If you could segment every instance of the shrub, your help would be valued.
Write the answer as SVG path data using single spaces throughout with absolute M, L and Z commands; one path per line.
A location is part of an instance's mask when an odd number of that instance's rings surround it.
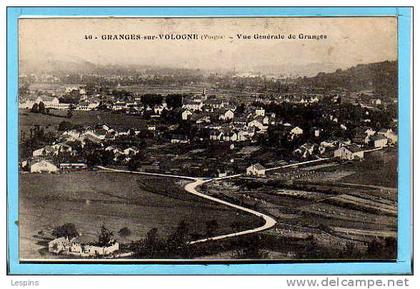
M 123 238 L 125 238 L 131 235 L 131 230 L 127 227 L 123 227 L 125 228 L 121 228 L 118 233 L 119 236 Z
M 78 231 L 76 229 L 75 225 L 72 223 L 67 223 L 63 225 L 55 228 L 52 232 L 52 235 L 57 238 L 64 237 L 66 237 L 70 239 L 76 237 L 80 236 L 79 235 Z

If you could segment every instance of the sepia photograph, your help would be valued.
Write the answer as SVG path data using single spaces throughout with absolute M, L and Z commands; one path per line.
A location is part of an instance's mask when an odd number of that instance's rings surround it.
M 18 120 L 19 202 L 18 206 L 19 260 L 23 262 L 220 262 L 397 261 L 398 172 L 398 17 L 336 17 L 23 17 L 18 20 Z

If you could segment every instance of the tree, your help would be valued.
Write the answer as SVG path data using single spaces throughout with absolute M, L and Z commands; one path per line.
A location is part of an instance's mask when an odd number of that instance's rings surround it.
M 31 109 L 31 112 L 34 113 L 38 113 L 39 111 L 39 107 L 38 103 L 34 103 Z
M 103 225 L 102 224 L 101 229 L 98 239 L 98 245 L 101 246 L 105 246 L 110 245 L 114 241 L 113 237 L 113 233 Z
M 73 129 L 73 124 L 71 122 L 67 121 L 63 121 L 59 123 L 58 130 L 61 131 L 65 131 Z
M 168 237 L 167 244 L 167 250 L 170 252 L 180 252 L 182 256 L 185 252 L 185 251 L 189 238 L 188 231 L 189 233 L 189 227 L 188 223 L 184 220 L 182 220 L 178 225 L 174 233 L 173 233 Z
M 113 163 L 114 159 L 114 155 L 112 151 L 106 151 L 104 150 L 101 152 L 100 161 L 103 166 L 107 166 Z
M 67 118 L 72 118 L 73 114 L 73 112 L 70 108 L 67 112 Z
M 144 105 L 148 105 L 153 107 L 153 106 L 162 104 L 163 98 L 163 96 L 159 94 L 144 94 L 141 98 L 141 100 Z
M 166 97 L 166 102 L 168 106 L 168 107 L 173 108 L 173 109 L 182 107 L 183 94 L 168 94 Z
M 133 155 L 129 161 L 128 160 L 127 166 L 130 171 L 136 171 L 141 164 L 141 162 L 145 160 L 145 157 L 143 153 L 141 152 L 137 152 L 134 156 Z
M 74 90 L 68 93 L 69 94 L 63 95 L 60 99 L 60 103 L 75 104 L 79 103 L 80 99 L 80 95 L 79 90 Z
M 67 223 L 65 224 L 57 227 L 52 231 L 52 235 L 57 238 L 64 237 L 71 239 L 75 237 L 79 236 L 79 234 L 74 224 L 72 223 Z
M 158 251 L 162 249 L 162 242 L 159 237 L 157 228 L 152 228 L 147 234 L 145 239 L 144 242 L 144 247 L 143 245 L 144 252 L 146 252 L 148 257 L 150 258 L 154 257 L 156 251 Z
M 131 235 L 131 230 L 127 227 L 123 227 L 125 228 L 121 228 L 118 232 L 118 235 L 123 238 L 125 238 Z
M 101 164 L 101 156 L 100 152 L 96 151 L 94 151 L 86 156 L 86 162 L 89 167 L 93 167 Z
M 45 114 L 46 112 L 45 104 L 41 101 L 39 104 L 39 109 L 38 107 L 39 113 Z

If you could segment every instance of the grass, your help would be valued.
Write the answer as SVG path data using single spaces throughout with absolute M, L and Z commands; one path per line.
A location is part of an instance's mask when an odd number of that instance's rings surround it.
M 356 189 L 352 187 L 324 184 L 320 185 L 312 184 L 300 184 L 288 185 L 281 181 L 271 181 L 244 179 L 244 178 L 210 183 L 201 189 L 213 195 L 220 191 L 221 187 L 225 188 L 224 193 L 221 198 L 234 199 L 246 206 L 252 208 L 257 207 L 259 212 L 267 213 L 274 217 L 278 222 L 275 229 L 262 233 L 263 235 L 271 234 L 280 238 L 295 237 L 305 243 L 304 238 L 313 237 L 319 245 L 325 249 L 322 253 L 316 255 L 316 258 L 327 259 L 342 259 L 347 257 L 341 253 L 347 242 L 357 246 L 362 254 L 356 258 L 369 258 L 366 252 L 368 243 L 372 241 L 374 237 L 395 236 L 397 230 L 396 201 L 379 189 Z M 262 244 L 262 249 L 271 249 L 270 256 L 282 253 L 291 254 L 296 259 L 309 257 L 301 247 L 289 248 L 271 248 L 266 244 Z M 395 258 L 395 247 L 391 247 L 389 252 Z
M 75 125 L 95 125 L 99 123 L 105 123 L 116 129 L 126 129 L 131 128 L 142 129 L 146 127 L 146 121 L 137 116 L 103 111 L 73 111 L 73 117 L 69 119 L 64 117 L 54 116 L 37 113 L 32 113 L 28 110 L 19 110 L 19 128 L 27 133 L 32 126 L 37 125 L 47 128 L 56 129 L 61 121 L 69 121 Z M 57 114 L 54 111 L 53 114 Z
M 85 240 L 96 240 L 99 229 L 102 224 L 114 232 L 118 241 L 123 242 L 129 242 L 143 238 L 150 229 L 156 227 L 161 237 L 165 238 L 174 231 L 180 221 L 185 220 L 189 225 L 189 232 L 204 236 L 206 232 L 206 221 L 215 219 L 220 226 L 213 234 L 222 234 L 232 232 L 231 224 L 235 221 L 240 223 L 243 229 L 257 226 L 261 220 L 254 217 L 188 194 L 175 181 L 162 178 L 154 178 L 124 174 L 87 171 L 55 175 L 45 174 L 20 174 L 20 202 L 19 206 L 20 248 L 21 258 L 52 258 L 48 254 L 43 256 L 40 250 L 38 232 L 49 233 L 54 228 L 65 223 L 74 223 Z M 116 234 L 122 227 L 128 227 L 132 233 L 129 237 L 121 238 Z
M 344 170 L 352 170 L 354 173 L 341 179 L 340 182 L 356 183 L 359 184 L 380 186 L 397 188 L 398 178 L 398 169 L 397 171 L 398 164 L 397 157 L 398 157 L 396 149 L 390 149 L 383 151 L 379 151 L 366 154 L 364 161 L 358 162 L 354 162 L 350 164 L 339 167 Z

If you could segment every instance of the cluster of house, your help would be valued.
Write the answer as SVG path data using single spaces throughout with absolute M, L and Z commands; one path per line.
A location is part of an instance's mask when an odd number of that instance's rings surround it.
M 396 132 L 391 129 L 387 129 L 383 128 L 377 131 L 369 127 L 363 127 L 356 130 L 355 136 L 352 138 L 352 142 L 362 147 L 372 144 L 371 145 L 376 148 L 383 148 L 387 146 L 391 146 L 396 144 L 398 137 Z
M 44 172 L 53 173 L 61 171 L 70 171 L 87 169 L 87 164 L 82 161 L 78 162 L 62 162 L 57 164 L 53 159 L 61 154 L 66 154 L 69 156 L 77 158 L 79 152 L 71 146 L 76 142 L 80 143 L 81 148 L 83 149 L 87 141 L 102 145 L 106 140 L 114 140 L 119 136 L 126 136 L 130 134 L 130 131 L 123 131 L 119 132 L 110 128 L 106 125 L 99 125 L 95 127 L 87 127 L 82 130 L 71 129 L 63 132 L 56 143 L 37 149 L 32 152 L 32 157 L 27 160 L 22 161 L 21 167 L 33 173 L 40 173 Z M 115 161 L 120 160 L 127 162 L 129 161 L 131 157 L 139 152 L 138 148 L 132 146 L 128 146 L 123 148 L 114 146 L 107 146 L 103 150 L 112 152 Z M 139 131 L 134 131 L 135 135 L 141 132 Z
M 81 243 L 77 237 L 70 239 L 67 237 L 61 237 L 50 241 L 48 244 L 48 248 L 49 252 L 56 254 L 65 255 L 71 255 L 83 257 L 90 257 L 107 256 L 113 254 L 120 249 L 119 243 L 113 240 L 106 246 L 101 246 Z
M 303 144 L 293 151 L 294 155 L 302 159 L 306 159 L 315 155 L 327 155 L 329 152 L 331 157 L 343 160 L 363 160 L 366 152 L 382 149 L 388 146 L 394 146 L 397 142 L 397 134 L 391 129 L 383 129 L 376 131 L 371 128 L 361 128 L 360 130 L 364 132 L 365 136 L 360 144 L 351 140 L 327 140 L 323 141 L 319 144 L 307 143 Z M 266 168 L 259 163 L 250 165 L 246 170 L 246 174 L 250 176 L 262 177 L 265 176 Z M 373 146 L 366 147 L 369 142 Z
M 41 148 L 37 149 L 32 152 L 32 157 L 27 160 L 22 161 L 21 166 L 24 169 L 26 169 L 32 173 L 44 173 L 42 172 L 54 173 L 65 170 L 80 170 L 88 168 L 85 163 L 81 162 L 74 163 L 70 162 L 63 162 L 56 165 L 51 159 L 56 156 L 57 156 L 61 153 L 67 153 L 73 155 L 76 153 L 69 144 L 63 142 L 45 146 Z
M 52 109 L 65 110 L 72 109 L 77 110 L 88 111 L 96 109 L 100 104 L 101 100 L 99 95 L 92 96 L 88 96 L 85 89 L 81 87 L 65 87 L 65 93 L 70 93 L 75 90 L 80 97 L 79 102 L 73 104 L 62 102 L 60 98 L 54 93 L 44 94 L 39 95 L 37 94 L 26 95 L 23 99 L 20 99 L 18 106 L 21 109 L 31 109 L 35 104 L 39 105 L 40 103 L 44 104 L 45 108 Z
M 277 121 L 275 113 L 267 113 L 263 107 L 257 107 L 249 105 L 239 112 L 236 105 L 226 100 L 213 98 L 208 99 L 204 96 L 184 100 L 181 113 L 182 120 L 189 121 L 209 130 L 209 140 L 214 141 L 222 141 L 237 142 L 253 140 L 257 135 L 266 133 L 270 125 L 275 125 Z M 279 120 L 279 123 L 289 130 L 289 136 L 291 139 L 303 133 L 302 129 L 289 123 Z
M 256 142 L 258 135 L 266 134 L 269 127 L 274 125 L 283 127 L 288 139 L 292 141 L 304 134 L 304 130 L 300 127 L 284 121 L 271 112 L 267 112 L 264 107 L 250 105 L 243 107 L 222 98 L 208 97 L 203 89 L 202 94 L 182 98 L 182 107 L 175 109 L 169 108 L 166 102 L 153 105 L 139 105 L 141 100 L 136 98 L 131 101 L 118 101 L 110 102 L 110 109 L 115 110 L 127 111 L 127 108 L 150 112 L 151 117 L 160 117 L 165 110 L 175 111 L 180 120 L 194 124 L 208 133 L 208 140 L 216 142 Z M 62 153 L 67 153 L 77 157 L 77 151 L 72 146 L 72 142 L 79 141 L 83 147 L 86 141 L 101 145 L 103 150 L 112 153 L 114 161 L 126 163 L 140 151 L 136 146 L 123 147 L 110 142 L 120 137 L 132 135 L 137 136 L 141 134 L 140 130 L 131 129 L 124 131 L 118 131 L 106 125 L 98 125 L 80 130 L 73 129 L 63 132 L 57 142 L 34 151 L 31 159 L 22 163 L 22 167 L 27 166 L 31 172 L 57 172 L 61 170 L 76 170 L 88 168 L 83 162 L 71 162 L 55 164 L 49 159 Z M 326 140 L 320 137 L 321 132 L 325 135 L 322 128 L 312 128 L 309 133 L 320 141 L 316 143 L 307 142 L 294 149 L 293 154 L 299 159 L 306 159 L 321 155 L 328 155 L 349 160 L 364 158 L 364 151 L 374 148 L 379 149 L 397 144 L 397 134 L 391 129 L 384 129 L 376 130 L 370 127 L 362 127 L 356 130 L 353 139 L 334 139 Z M 178 133 L 168 125 L 168 132 L 174 131 L 170 136 L 170 142 L 174 144 L 182 144 L 191 142 L 192 135 Z M 89 104 L 78 103 L 82 110 L 94 109 L 99 103 L 99 99 L 90 98 Z M 265 171 L 261 164 L 257 164 L 246 174 L 255 175 L 262 175 Z M 323 116 L 338 124 L 342 130 L 348 130 L 344 124 L 339 124 L 338 117 L 330 113 Z M 311 103 L 320 101 L 317 95 L 312 95 L 304 100 Z M 158 129 L 156 125 L 148 125 L 147 129 L 156 135 Z M 48 107 L 58 103 L 56 98 L 50 102 L 43 102 Z M 80 92 L 82 100 L 87 100 L 84 91 Z M 36 101 L 46 101 L 39 97 Z M 283 98 L 288 99 L 286 94 Z
M 45 104 L 45 108 L 57 109 L 66 110 L 70 108 L 70 104 L 66 103 L 61 103 L 58 97 L 43 95 L 41 96 L 37 96 L 29 97 L 25 98 L 25 100 L 20 101 L 18 107 L 22 109 L 31 109 L 35 104 L 39 105 L 41 103 Z
M 305 143 L 294 150 L 292 153 L 302 159 L 306 159 L 314 155 L 327 155 L 330 153 L 331 156 L 345 160 L 364 159 L 364 151 L 369 151 L 373 149 L 382 149 L 386 147 L 391 147 L 396 145 L 398 137 L 396 133 L 391 129 L 381 129 L 377 131 L 369 127 L 357 129 L 364 133 L 359 133 L 357 132 L 355 137 L 351 139 L 330 139 L 320 142 L 320 144 L 310 143 Z

